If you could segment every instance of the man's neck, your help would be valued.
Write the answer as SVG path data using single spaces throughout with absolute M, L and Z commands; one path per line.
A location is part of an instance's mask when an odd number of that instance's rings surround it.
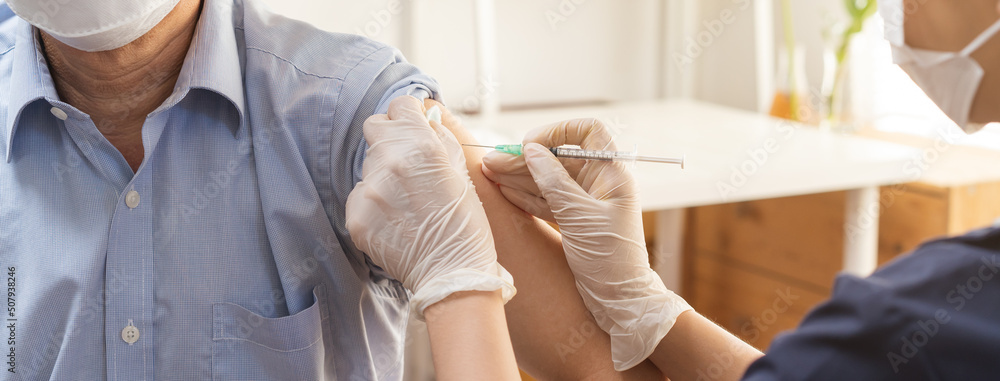
M 200 12 L 201 0 L 183 0 L 155 27 L 141 38 L 115 50 L 99 52 L 86 52 L 75 49 L 42 32 L 44 50 L 57 91 L 61 99 L 91 116 L 100 132 L 125 155 L 134 169 L 138 166 L 134 161 L 136 155 L 140 163 L 142 158 L 141 128 L 146 116 L 162 104 L 172 93 L 191 42 Z

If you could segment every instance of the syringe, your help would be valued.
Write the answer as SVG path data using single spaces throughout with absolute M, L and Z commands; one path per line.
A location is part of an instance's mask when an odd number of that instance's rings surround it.
M 548 148 L 557 157 L 564 158 L 605 161 L 622 162 L 633 162 L 638 161 L 659 163 L 678 164 L 683 170 L 685 165 L 686 155 L 679 158 L 667 158 L 644 156 L 639 156 L 636 152 L 597 150 L 589 150 L 573 148 L 558 147 Z M 462 144 L 464 146 L 488 148 L 514 155 L 522 155 L 522 145 L 518 144 L 512 144 L 491 146 L 485 145 Z

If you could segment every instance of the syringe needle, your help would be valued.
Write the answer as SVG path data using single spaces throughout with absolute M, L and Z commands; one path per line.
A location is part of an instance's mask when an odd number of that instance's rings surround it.
M 675 164 L 679 164 L 682 170 L 684 169 L 686 158 L 686 154 L 680 158 L 667 158 L 644 156 L 636 156 L 635 159 L 636 161 L 649 162 L 662 163 Z
M 496 147 L 494 146 L 481 145 L 469 144 L 462 144 L 462 146 L 473 147 L 488 148 L 492 149 Z

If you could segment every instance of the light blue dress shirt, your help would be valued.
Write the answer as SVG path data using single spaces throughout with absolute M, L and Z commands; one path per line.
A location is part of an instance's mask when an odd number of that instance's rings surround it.
M 344 226 L 344 203 L 359 176 L 366 146 L 360 128 L 368 115 L 384 112 L 390 100 L 398 96 L 436 97 L 437 83 L 405 62 L 397 50 L 357 36 L 322 32 L 306 24 L 268 13 L 254 0 L 205 0 L 199 23 L 173 94 L 145 120 L 141 134 L 146 156 L 135 174 L 121 155 L 101 134 L 88 115 L 59 99 L 41 49 L 38 32 L 0 3 L 0 216 L 0 266 L 8 279 L 8 309 L 0 335 L 13 337 L 2 350 L 6 360 L 0 379 L 108 380 L 374 380 L 400 380 L 408 295 L 398 282 L 390 279 L 353 246 Z

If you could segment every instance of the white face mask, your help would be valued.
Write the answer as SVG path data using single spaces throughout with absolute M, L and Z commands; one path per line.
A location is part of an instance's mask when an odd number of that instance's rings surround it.
M 90 52 L 111 50 L 119 48 L 137 39 L 151 30 L 175 7 L 179 0 L 6 0 L 11 10 L 26 21 L 60 41 L 77 49 Z
M 967 133 L 974 133 L 983 128 L 983 124 L 968 122 L 973 103 L 984 76 L 984 69 L 970 55 L 978 49 L 1000 31 L 1000 21 L 995 23 L 959 52 L 947 52 L 933 51 L 914 48 L 905 44 L 903 29 L 905 12 L 902 0 L 880 0 L 881 14 L 885 21 L 886 30 L 885 35 L 891 44 L 894 62 L 899 65 L 944 113 Z

